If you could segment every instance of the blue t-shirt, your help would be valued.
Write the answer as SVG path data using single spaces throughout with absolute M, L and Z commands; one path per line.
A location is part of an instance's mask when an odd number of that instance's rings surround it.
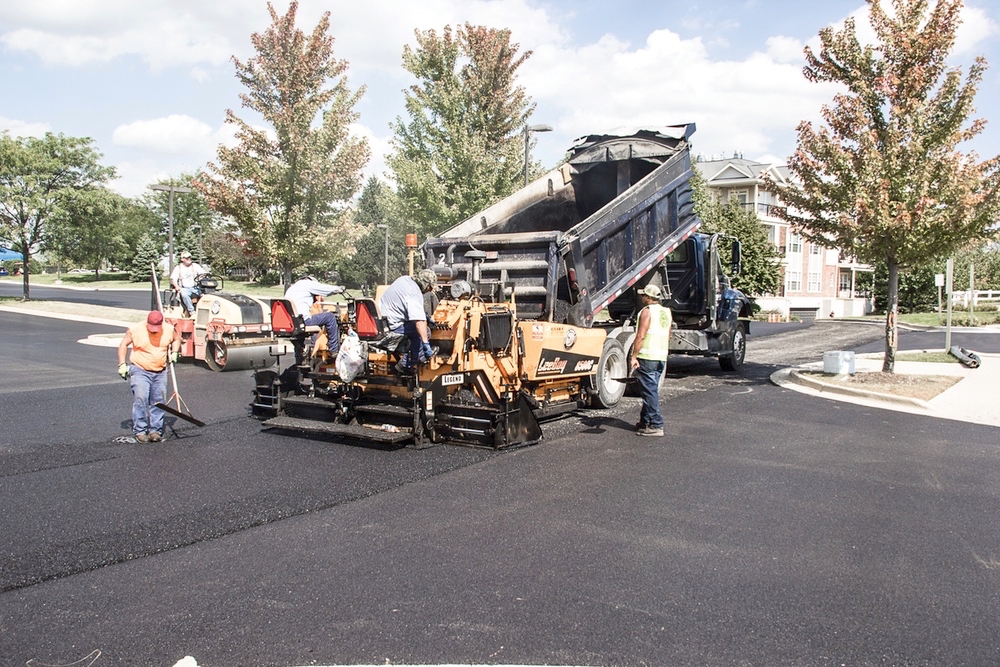
M 380 314 L 387 319 L 389 328 L 395 330 L 400 328 L 407 321 L 426 321 L 427 317 L 424 308 L 423 293 L 416 281 L 409 275 L 404 275 L 394 281 L 386 290 L 378 301 L 378 306 Z

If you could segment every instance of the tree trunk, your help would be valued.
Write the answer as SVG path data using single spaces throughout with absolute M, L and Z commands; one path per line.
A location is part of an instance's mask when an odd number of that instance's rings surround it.
M 30 256 L 27 250 L 26 244 L 22 244 L 22 256 L 23 260 L 22 265 L 22 277 L 23 293 L 22 300 L 26 301 L 30 300 L 30 291 L 29 270 Z
M 888 373 L 893 373 L 898 340 L 898 329 L 897 325 L 898 307 L 898 265 L 895 259 L 890 259 L 887 264 L 888 272 L 888 278 L 886 312 L 885 343 L 885 353 L 882 371 Z

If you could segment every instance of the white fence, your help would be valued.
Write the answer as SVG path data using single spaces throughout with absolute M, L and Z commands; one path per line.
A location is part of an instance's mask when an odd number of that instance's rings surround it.
M 974 307 L 980 304 L 989 303 L 996 304 L 1000 304 L 1000 290 L 967 290 L 960 292 L 952 292 L 953 304 L 963 307 L 968 307 L 970 301 Z

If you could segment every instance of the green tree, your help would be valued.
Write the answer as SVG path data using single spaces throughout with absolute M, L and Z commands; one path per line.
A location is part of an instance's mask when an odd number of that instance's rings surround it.
M 215 210 L 234 219 L 250 246 L 278 266 L 286 283 L 291 281 L 293 269 L 325 252 L 339 252 L 354 235 L 344 216 L 348 202 L 361 185 L 361 171 L 370 156 L 366 140 L 349 135 L 349 125 L 359 117 L 353 109 L 365 89 L 350 93 L 345 74 L 349 63 L 333 58 L 333 37 L 328 34 L 329 12 L 325 13 L 309 37 L 294 26 L 298 3 L 292 1 L 286 14 L 279 17 L 269 2 L 272 25 L 263 33 L 254 33 L 251 39 L 258 55 L 244 62 L 234 58 L 238 78 L 249 91 L 241 96 L 243 106 L 261 115 L 271 130 L 254 127 L 227 110 L 226 122 L 236 125 L 239 143 L 235 148 L 219 147 L 218 166 L 209 163 L 210 174 L 195 183 Z
M 42 247 L 46 250 L 53 250 L 61 257 L 94 271 L 99 278 L 101 268 L 123 254 L 125 248 L 129 248 L 131 239 L 126 238 L 124 220 L 131 203 L 128 199 L 103 187 L 87 187 L 64 192 L 61 204 L 62 213 L 52 218 L 49 232 Z
M 421 82 L 405 92 L 408 120 L 398 119 L 393 125 L 393 151 L 387 160 L 397 184 L 403 215 L 421 235 L 433 234 L 449 227 L 515 191 L 522 183 L 524 146 L 522 130 L 535 107 L 521 86 L 516 85 L 517 70 L 531 55 L 530 50 L 518 55 L 519 44 L 511 43 L 511 32 L 466 24 L 454 32 L 447 25 L 440 36 L 434 30 L 416 31 L 417 48 L 404 47 L 403 66 Z
M 990 236 L 1000 211 L 1000 156 L 980 163 L 975 153 L 963 154 L 957 146 L 983 131 L 984 120 L 968 122 L 977 89 L 986 67 L 985 59 L 977 58 L 963 83 L 961 68 L 947 69 L 945 61 L 954 44 L 962 0 L 937 0 L 930 8 L 928 0 L 893 0 L 894 17 L 887 14 L 876 0 L 867 0 L 877 43 L 870 46 L 859 43 L 852 18 L 847 20 L 842 30 L 822 29 L 819 54 L 806 47 L 805 77 L 810 81 L 839 83 L 846 89 L 821 111 L 827 126 L 816 129 L 807 121 L 798 126 L 798 148 L 787 165 L 802 185 L 780 193 L 789 206 L 783 217 L 800 228 L 807 240 L 842 249 L 870 264 L 887 267 L 886 335 L 883 371 L 893 372 L 896 351 L 899 271 L 923 265 L 972 239 Z
M 165 243 L 160 236 L 160 221 L 153 211 L 148 208 L 143 198 L 132 198 L 124 209 L 119 223 L 124 243 L 117 246 L 115 251 L 109 258 L 113 265 L 130 271 L 138 251 L 138 246 L 145 237 L 149 236 L 156 245 L 156 263 L 164 256 Z M 149 264 L 147 260 L 146 265 L 146 274 L 143 280 L 149 280 Z
M 935 285 L 935 267 L 928 265 L 920 267 L 915 267 L 899 273 L 897 287 L 897 310 L 902 313 L 925 312 L 936 309 L 937 305 L 937 289 Z M 875 266 L 873 279 L 874 283 L 874 300 L 877 305 L 888 303 L 889 276 L 887 266 L 883 263 Z
M 746 208 L 737 201 L 719 202 L 711 201 L 703 178 L 696 169 L 692 178 L 692 185 L 696 212 L 703 222 L 701 230 L 706 233 L 721 233 L 739 240 L 742 247 L 742 268 L 739 276 L 732 277 L 732 285 L 752 297 L 776 293 L 781 281 L 780 254 L 768 238 L 765 228 L 754 211 Z
M 202 235 L 222 225 L 222 216 L 212 209 L 205 195 L 197 190 L 191 192 L 173 193 L 173 205 L 174 264 L 178 261 L 179 253 L 186 250 L 195 255 L 197 249 L 198 229 L 200 227 Z M 157 233 L 166 249 L 169 245 L 170 191 L 150 190 L 141 197 L 142 204 L 159 220 Z M 198 181 L 202 174 L 183 173 L 178 176 L 164 180 L 162 184 L 183 187 L 190 187 Z
M 66 214 L 65 203 L 70 192 L 100 184 L 114 177 L 114 168 L 100 165 L 101 154 L 92 146 L 92 140 L 48 133 L 43 138 L 27 137 L 12 137 L 5 131 L 0 136 L 0 224 L 4 236 L 12 241 L 13 249 L 24 255 L 23 299 L 30 299 L 31 256 L 41 248 L 50 222 Z
M 151 282 L 152 278 L 151 272 L 154 266 L 158 268 L 158 273 L 162 271 L 161 262 L 163 255 L 162 244 L 153 233 L 148 232 L 140 237 L 135 247 L 133 256 L 129 268 L 129 279 L 133 282 Z
M 355 211 L 354 222 L 364 232 L 355 244 L 355 254 L 340 264 L 341 279 L 344 284 L 355 287 L 377 285 L 383 283 L 385 268 L 386 231 L 377 226 L 381 224 L 387 225 L 389 256 L 388 260 L 389 282 L 408 271 L 408 254 L 405 245 L 405 235 L 409 231 L 394 212 L 394 192 L 377 178 L 371 176 L 363 189 Z
M 265 274 L 268 268 L 268 263 L 264 257 L 250 247 L 249 243 L 239 235 L 237 231 L 229 228 L 218 228 L 206 234 L 202 240 L 204 251 L 208 262 L 216 274 L 244 278 L 249 282 L 255 281 Z

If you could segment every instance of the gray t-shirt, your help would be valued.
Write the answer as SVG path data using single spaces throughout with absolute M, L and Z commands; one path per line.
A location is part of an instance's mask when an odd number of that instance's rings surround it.
M 310 278 L 305 278 L 297 281 L 291 285 L 285 290 L 284 298 L 294 303 L 298 313 L 307 319 L 310 315 L 309 310 L 314 300 L 313 296 L 327 296 L 338 290 L 338 286 L 324 284 Z
M 395 280 L 386 290 L 378 301 L 379 313 L 386 318 L 390 329 L 397 329 L 406 321 L 426 321 L 427 317 L 424 307 L 424 299 L 423 294 L 419 286 L 411 276 L 405 275 Z

